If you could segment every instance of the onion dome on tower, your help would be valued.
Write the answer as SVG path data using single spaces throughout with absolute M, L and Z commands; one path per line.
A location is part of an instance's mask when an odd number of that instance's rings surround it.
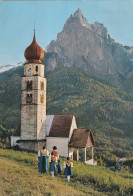
M 27 61 L 27 63 L 41 63 L 41 62 L 44 57 L 44 52 L 42 48 L 37 44 L 35 36 L 35 30 L 34 33 L 33 39 L 32 43 L 26 48 L 24 55 Z

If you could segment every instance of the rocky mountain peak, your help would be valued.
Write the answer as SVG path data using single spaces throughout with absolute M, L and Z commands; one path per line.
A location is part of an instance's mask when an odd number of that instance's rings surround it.
M 95 33 L 96 31 L 98 35 L 102 37 L 105 41 L 109 41 L 110 42 L 114 40 L 112 39 L 111 39 L 110 35 L 108 33 L 107 29 L 103 24 L 96 22 L 95 23 L 90 25 L 93 31 L 94 29 Z
M 82 18 L 83 16 L 81 11 L 78 7 L 78 9 L 73 15 L 73 17 L 77 17 Z
M 80 9 L 78 9 L 74 14 L 69 17 L 64 26 L 64 30 L 65 29 L 70 26 L 72 26 L 70 25 L 75 23 L 79 25 L 84 26 L 90 29 L 91 28 L 89 24 L 88 23 L 87 19 L 85 18 L 84 17 Z
M 96 22 L 93 24 L 89 24 L 87 20 L 83 15 L 81 10 L 79 8 L 74 14 L 69 17 L 64 26 L 63 31 L 67 31 L 73 28 L 75 28 L 75 31 L 79 33 L 79 30 L 80 32 L 82 27 L 82 31 L 84 29 L 88 29 L 88 30 L 93 32 L 91 33 L 95 33 L 99 36 L 104 39 L 104 41 L 108 42 L 109 43 L 113 41 L 114 41 L 110 36 L 108 33 L 107 29 L 103 24 Z
M 118 83 L 125 80 L 128 74 L 129 70 L 131 70 L 133 64 L 130 60 L 129 55 L 123 47 L 123 46 L 113 40 L 108 33 L 107 29 L 104 25 L 97 22 L 93 24 L 88 24 L 87 18 L 84 18 L 80 9 L 78 9 L 74 14 L 69 17 L 65 24 L 62 32 L 58 33 L 56 40 L 51 42 L 48 46 L 47 49 L 48 52 L 45 64 L 47 68 L 52 70 L 60 65 L 69 66 L 76 66 L 93 74 L 104 78 L 110 81 L 114 81 Z

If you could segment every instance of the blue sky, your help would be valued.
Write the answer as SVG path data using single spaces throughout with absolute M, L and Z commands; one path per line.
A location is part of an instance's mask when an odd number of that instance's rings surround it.
M 44 48 L 49 44 L 51 40 L 56 39 L 57 33 L 62 31 L 65 22 L 69 17 L 72 14 L 79 8 L 80 8 L 85 18 L 87 18 L 88 23 L 92 24 L 96 21 L 102 23 L 107 27 L 108 31 L 112 38 L 121 43 L 127 45 L 133 46 L 133 0 L 95 0 L 83 0 L 75 1 L 77 0 L 69 1 L 65 1 L 59 0 L 57 1 L 1 1 L 0 4 L 0 66 L 10 64 L 14 64 L 21 61 L 24 61 L 24 51 L 27 46 L 32 42 L 33 34 L 34 22 L 35 20 L 36 32 L 36 38 L 39 45 Z

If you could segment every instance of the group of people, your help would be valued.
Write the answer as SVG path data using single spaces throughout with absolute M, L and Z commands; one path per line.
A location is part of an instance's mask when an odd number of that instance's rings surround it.
M 56 173 L 61 174 L 62 172 L 62 165 L 59 159 L 59 156 L 57 152 L 57 147 L 55 146 L 53 146 L 53 150 L 50 154 L 49 152 L 44 145 L 43 148 L 39 151 L 38 152 L 38 169 L 40 173 L 47 173 L 48 171 L 48 157 L 49 159 L 49 170 L 51 173 L 51 175 L 54 179 L 54 174 Z M 70 176 L 72 175 L 72 171 L 73 163 L 71 162 L 69 157 L 67 157 L 67 160 L 64 164 L 65 171 L 64 169 L 64 174 L 67 178 L 68 183 L 70 180 Z

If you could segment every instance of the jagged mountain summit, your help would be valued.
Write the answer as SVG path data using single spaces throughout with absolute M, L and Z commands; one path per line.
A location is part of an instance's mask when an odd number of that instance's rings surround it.
M 129 73 L 132 69 L 132 61 L 130 60 L 130 56 L 127 50 L 123 46 L 123 45 L 116 42 L 111 37 L 108 33 L 107 29 L 104 25 L 97 22 L 93 24 L 89 24 L 86 18 L 84 18 L 80 9 L 78 9 L 74 14 L 69 17 L 64 26 L 62 32 L 58 33 L 56 40 L 51 42 L 47 47 L 47 53 L 44 62 L 46 65 L 47 69 L 52 70 L 56 67 L 61 65 L 68 66 L 76 66 L 93 74 L 113 82 L 120 83 L 127 78 Z
M 82 14 L 81 10 L 79 8 L 74 14 L 69 17 L 64 26 L 62 32 L 58 33 L 57 39 L 52 41 L 45 49 L 45 57 L 43 62 L 46 66 L 46 70 L 52 70 L 60 66 L 66 66 L 68 67 L 75 66 L 85 71 L 109 81 L 122 85 L 126 82 L 126 84 L 130 84 L 133 79 L 133 56 L 132 47 L 125 47 L 121 44 L 117 43 L 108 33 L 107 29 L 104 25 L 97 22 L 93 24 L 89 24 L 86 18 Z M 6 71 L 12 68 L 12 66 L 7 66 L 9 67 L 4 67 L 0 68 L 0 72 Z

